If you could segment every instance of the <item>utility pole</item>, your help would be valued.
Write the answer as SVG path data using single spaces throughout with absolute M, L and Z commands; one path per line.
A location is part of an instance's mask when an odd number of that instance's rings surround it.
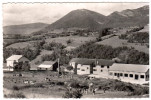
M 59 61 L 59 57 L 58 60 L 58 77 L 60 73 L 60 68 Z

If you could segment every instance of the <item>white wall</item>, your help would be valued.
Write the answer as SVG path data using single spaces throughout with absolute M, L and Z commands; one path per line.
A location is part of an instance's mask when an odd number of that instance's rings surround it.
M 107 66 L 104 66 L 102 69 L 100 65 L 95 66 L 97 67 L 93 67 L 94 71 L 93 69 L 93 74 L 99 75 L 100 77 L 104 78 L 108 78 L 108 70 Z M 96 71 L 95 72 L 95 70 L 96 70 Z
M 7 67 L 12 66 L 10 67 L 14 67 L 14 60 L 7 60 Z M 18 60 L 15 61 L 18 62 Z
M 145 73 L 129 72 L 125 72 L 117 71 L 109 71 L 109 73 L 111 72 L 114 74 L 110 75 L 109 76 L 109 78 L 113 79 L 117 79 L 122 81 L 127 82 L 139 84 L 143 84 L 148 82 L 149 81 L 145 81 Z M 115 74 L 113 73 L 123 73 L 123 76 L 118 77 L 113 75 Z M 138 79 L 135 79 L 135 75 L 138 75 Z M 128 74 L 128 77 L 125 77 L 124 74 Z M 141 75 L 144 75 L 144 78 L 141 78 Z M 130 77 L 130 74 L 134 75 L 132 76 L 134 77 Z
M 75 67 L 75 62 L 70 62 L 69 65 L 73 67 L 74 69 Z
M 90 74 L 90 65 L 84 65 L 78 64 L 77 67 L 77 74 L 82 75 L 86 74 Z
M 18 62 L 22 62 L 29 61 L 27 58 L 23 57 L 18 60 L 9 60 L 5 61 L 7 62 L 7 68 L 9 66 L 14 67 L 14 63 L 15 61 Z

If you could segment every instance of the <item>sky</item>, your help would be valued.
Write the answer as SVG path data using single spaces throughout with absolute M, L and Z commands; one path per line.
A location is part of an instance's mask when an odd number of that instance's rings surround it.
M 126 9 L 135 9 L 141 7 L 145 5 L 149 5 L 149 3 L 25 3 L 8 3 L 2 5 L 3 22 L 3 26 L 13 25 L 17 25 L 31 23 L 35 23 L 39 22 L 51 24 L 52 23 L 59 19 L 68 13 L 73 10 L 80 9 L 86 9 L 94 11 L 107 16 L 115 11 L 119 11 L 119 12 Z

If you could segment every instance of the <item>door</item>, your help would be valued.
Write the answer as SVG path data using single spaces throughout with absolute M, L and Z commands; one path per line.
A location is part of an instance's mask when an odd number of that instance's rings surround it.
M 93 74 L 93 66 L 90 66 L 90 74 Z
M 135 80 L 138 80 L 139 76 L 135 74 Z

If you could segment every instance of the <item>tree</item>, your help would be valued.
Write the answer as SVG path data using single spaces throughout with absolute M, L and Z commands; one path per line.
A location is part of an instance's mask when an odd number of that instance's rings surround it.
M 72 76 L 71 72 L 73 69 L 73 67 L 71 66 L 67 66 L 66 68 L 70 73 L 70 78 L 72 78 Z
M 30 69 L 30 64 L 27 62 L 26 62 L 22 64 L 22 70 L 25 71 L 29 71 Z
M 65 42 L 68 44 L 72 43 L 72 40 L 70 39 Z

